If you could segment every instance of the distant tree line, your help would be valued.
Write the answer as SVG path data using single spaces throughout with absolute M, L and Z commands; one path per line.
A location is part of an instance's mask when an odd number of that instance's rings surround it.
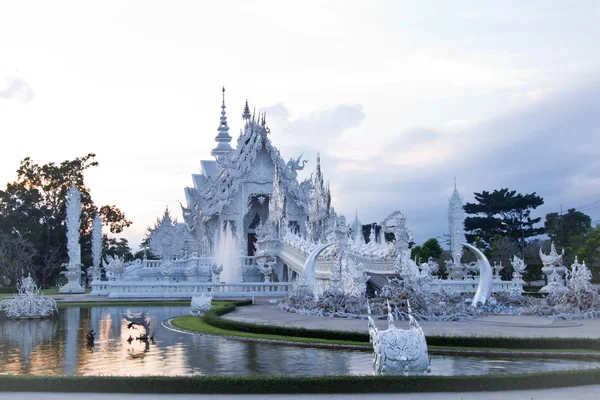
M 579 262 L 585 261 L 592 272 L 595 281 L 600 281 L 600 225 L 592 226 L 592 219 L 583 212 L 571 208 L 562 214 L 555 212 L 546 215 L 543 227 L 541 223 L 542 217 L 531 218 L 532 211 L 544 204 L 543 198 L 534 193 L 521 195 L 514 190 L 504 189 L 474 193 L 475 203 L 466 203 L 464 207 L 467 217 L 465 221 L 466 239 L 484 252 L 491 262 L 502 263 L 504 267 L 501 273 L 505 279 L 510 279 L 512 272 L 511 261 L 514 254 L 524 259 L 528 266 L 525 276 L 525 280 L 536 280 L 542 278 L 541 269 L 542 265 L 539 256 L 540 246 L 546 254 L 550 248 L 550 241 L 554 242 L 559 252 L 565 248 L 565 262 L 569 268 L 577 255 Z M 442 250 L 436 238 L 430 238 L 423 245 L 412 247 L 412 257 L 426 261 L 429 256 L 439 261 L 442 275 L 444 268 L 443 261 L 449 258 L 449 252 Z M 462 260 L 469 261 L 470 254 L 466 252 Z M 547 235 L 551 240 L 541 240 L 540 235 Z

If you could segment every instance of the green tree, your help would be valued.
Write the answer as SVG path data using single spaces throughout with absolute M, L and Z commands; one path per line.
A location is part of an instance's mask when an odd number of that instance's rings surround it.
M 16 234 L 10 233 L 5 233 L 0 231 L 0 277 L 3 284 L 14 287 L 21 276 L 30 272 L 35 256 L 35 249 L 29 241 Z
M 420 246 L 416 246 L 411 249 L 411 258 L 421 262 L 426 262 L 431 256 L 434 260 L 438 260 L 442 254 L 443 250 L 436 238 L 431 238 L 426 241 Z
M 530 212 L 544 203 L 543 199 L 535 193 L 524 195 L 508 189 L 502 189 L 491 192 L 485 191 L 475 194 L 476 203 L 467 203 L 464 207 L 466 213 L 473 216 L 468 216 L 465 221 L 466 238 L 470 243 L 479 242 L 489 248 L 492 242 L 497 235 L 515 240 L 519 245 L 523 254 L 527 238 L 539 235 L 544 233 L 544 228 L 535 228 L 534 225 L 540 222 L 541 217 L 530 219 Z
M 66 244 L 66 228 L 65 224 L 67 191 L 74 184 L 81 193 L 82 210 L 80 232 L 81 230 L 82 262 L 88 266 L 91 262 L 91 234 L 93 217 L 98 213 L 113 234 L 132 224 L 116 206 L 104 206 L 99 209 L 93 203 L 89 190 L 84 183 L 84 174 L 87 169 L 98 165 L 93 152 L 83 156 L 57 164 L 52 162 L 40 166 L 28 157 L 22 160 L 17 172 L 17 181 L 7 184 L 5 191 L 0 191 L 0 230 L 18 235 L 31 243 L 35 249 L 37 256 L 32 267 L 44 286 L 58 275 L 61 265 L 68 260 Z
M 544 226 L 545 232 L 556 245 L 565 249 L 566 254 L 573 254 L 585 243 L 587 235 L 592 229 L 592 222 L 590 217 L 582 212 L 573 209 L 569 209 L 566 214 L 552 213 L 547 214 Z
M 595 226 L 588 235 L 587 239 L 581 248 L 577 252 L 579 262 L 585 261 L 587 266 L 592 271 L 594 282 L 600 282 L 600 226 Z
M 106 235 L 103 235 L 102 242 L 102 252 L 104 256 L 118 257 L 122 259 L 126 262 L 132 261 L 134 257 L 132 253 L 132 250 L 129 246 L 128 240 L 124 238 L 119 238 L 118 240 L 115 238 L 110 238 Z

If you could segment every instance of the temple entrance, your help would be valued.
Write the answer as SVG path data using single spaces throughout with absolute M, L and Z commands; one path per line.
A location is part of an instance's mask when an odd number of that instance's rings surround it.
M 247 255 L 250 256 L 254 256 L 255 252 L 255 246 L 257 239 L 256 234 L 254 233 L 248 233 L 247 238 Z

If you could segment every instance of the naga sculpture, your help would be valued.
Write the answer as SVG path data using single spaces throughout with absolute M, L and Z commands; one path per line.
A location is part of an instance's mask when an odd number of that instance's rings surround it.
M 375 375 L 419 375 L 426 374 L 429 369 L 429 362 L 427 345 L 425 336 L 422 329 L 411 313 L 410 303 L 408 303 L 409 323 L 409 330 L 402 330 L 397 328 L 394 323 L 394 317 L 388 300 L 388 318 L 389 328 L 385 330 L 379 330 L 371 316 L 371 312 L 369 304 L 367 302 L 368 312 L 368 322 L 370 341 L 373 345 L 374 352 L 373 367 Z

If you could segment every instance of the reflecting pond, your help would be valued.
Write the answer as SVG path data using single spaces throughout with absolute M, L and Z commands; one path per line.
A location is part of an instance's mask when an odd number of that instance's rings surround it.
M 312 348 L 239 341 L 210 336 L 192 335 L 176 332 L 162 327 L 161 321 L 176 316 L 189 314 L 189 306 L 99 306 L 60 308 L 58 317 L 50 320 L 27 320 L 11 321 L 0 315 L 0 374 L 77 375 L 320 375 L 372 375 L 372 351 Z M 527 372 L 600 367 L 600 359 L 591 361 L 541 358 L 441 356 L 430 355 L 432 375 L 468 375 L 510 372 Z M 141 332 L 129 328 L 122 315 L 128 312 L 138 313 L 144 310 L 148 311 L 155 341 L 145 352 L 145 344 L 136 340 L 128 342 L 130 336 L 135 337 Z M 96 332 L 95 346 L 91 349 L 86 348 L 86 334 L 91 328 Z

